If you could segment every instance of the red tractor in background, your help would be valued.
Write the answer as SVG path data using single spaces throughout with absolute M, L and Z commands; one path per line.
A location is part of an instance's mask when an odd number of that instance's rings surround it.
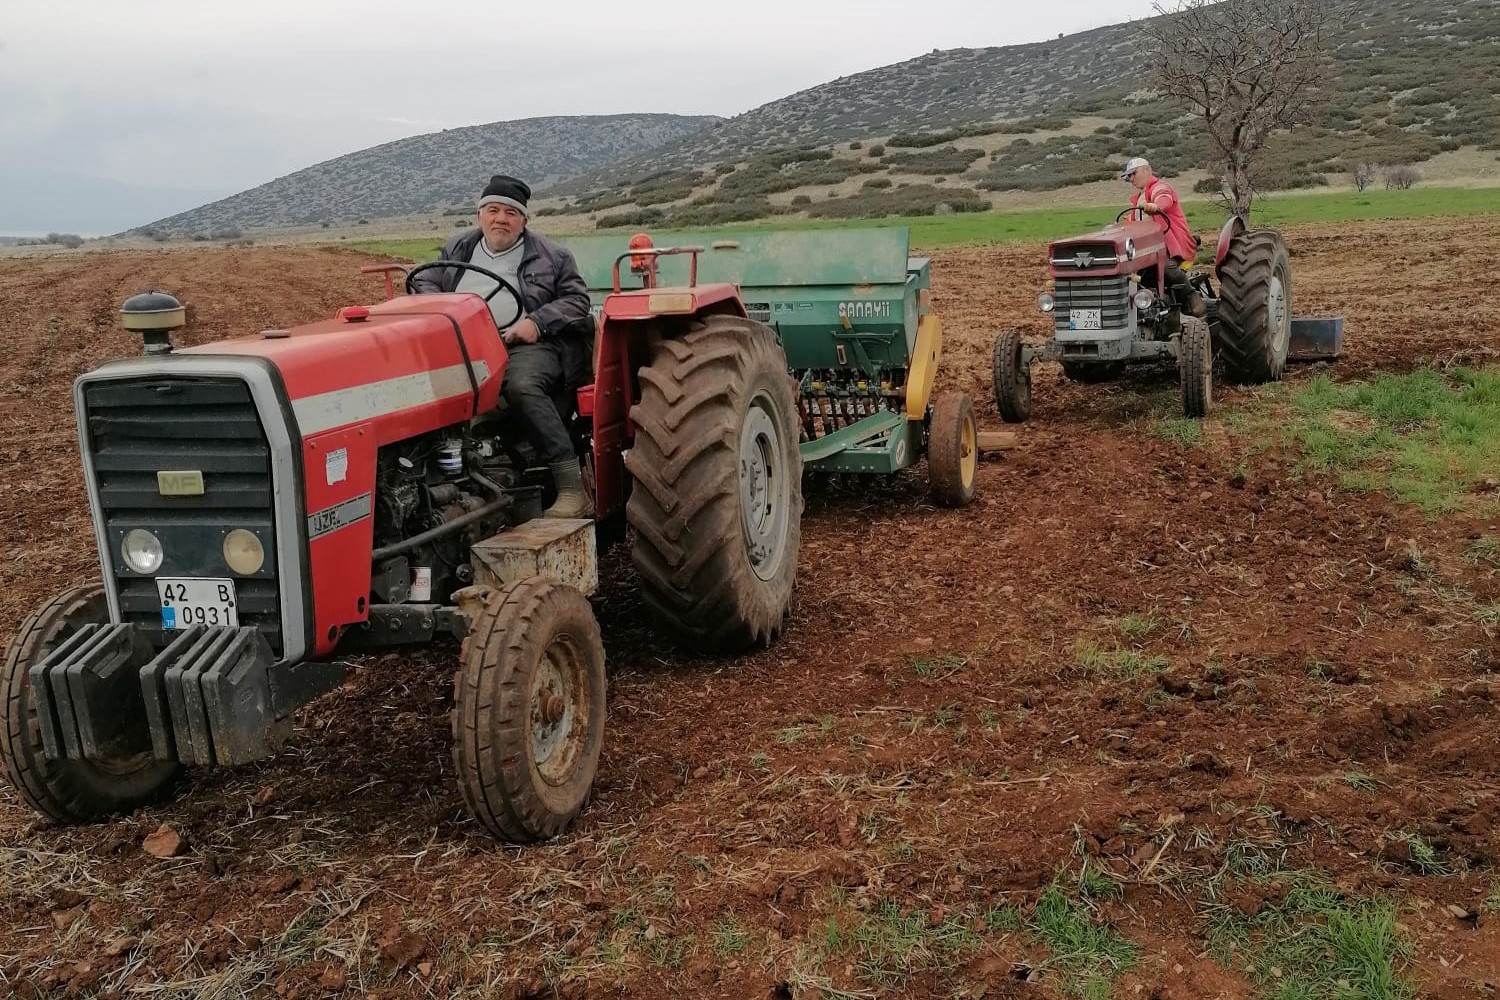
M 1040 347 L 1023 343 L 1018 330 L 1003 330 L 995 338 L 992 355 L 993 390 L 997 408 L 1005 422 L 1026 421 L 1031 411 L 1031 363 L 1036 360 L 1060 360 L 1065 377 L 1077 382 L 1098 383 L 1118 376 L 1129 365 L 1173 357 L 1178 365 L 1181 414 L 1192 419 L 1206 416 L 1212 405 L 1213 364 L 1216 354 L 1232 381 L 1254 384 L 1281 379 L 1293 339 L 1292 294 L 1289 254 L 1280 233 L 1267 229 L 1250 230 L 1242 217 L 1232 217 L 1222 229 L 1215 256 L 1218 291 L 1207 275 L 1186 262 L 1180 270 L 1170 266 L 1164 232 L 1155 219 L 1142 217 L 1137 209 L 1127 209 L 1102 230 L 1048 244 L 1049 289 L 1038 296 L 1038 308 L 1051 319 L 1052 337 Z
M 185 313 L 172 297 L 150 292 L 125 303 L 124 322 L 146 338 L 146 356 L 107 364 L 78 378 L 73 392 L 103 582 L 59 595 L 27 619 L 3 656 L 0 751 L 9 780 L 32 809 L 59 822 L 86 822 L 131 810 L 167 795 L 185 766 L 230 766 L 268 757 L 286 737 L 294 711 L 344 681 L 343 654 L 455 638 L 462 640 L 452 717 L 455 763 L 465 804 L 499 838 L 538 841 L 563 831 L 585 804 L 598 766 L 605 720 L 605 652 L 588 597 L 598 583 L 595 522 L 540 519 L 551 489 L 499 399 L 508 356 L 486 302 L 471 294 L 409 295 L 340 310 L 334 319 L 178 351 L 169 340 Z M 601 521 L 629 520 L 642 593 L 665 626 L 693 649 L 724 653 L 771 642 L 789 610 L 800 540 L 801 468 L 794 389 L 776 333 L 749 318 L 733 284 L 619 290 L 605 301 L 596 329 L 594 383 L 555 401 L 571 423 Z M 628 255 L 641 274 L 661 255 L 699 252 L 635 246 Z

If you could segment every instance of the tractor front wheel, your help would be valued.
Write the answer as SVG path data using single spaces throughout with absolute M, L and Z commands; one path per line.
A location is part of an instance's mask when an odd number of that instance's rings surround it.
M 1024 422 L 1031 413 L 1031 377 L 1029 365 L 1023 365 L 1021 354 L 1022 348 L 1019 331 L 1007 330 L 997 335 L 992 352 L 992 366 L 993 388 L 996 405 L 1003 420 L 1008 423 Z
M 641 399 L 630 411 L 636 434 L 626 465 L 634 480 L 626 515 L 634 536 L 632 555 L 644 599 L 688 647 L 706 653 L 736 653 L 772 642 L 789 612 L 799 551 L 803 495 L 798 413 L 784 353 L 771 327 L 738 316 L 711 315 L 695 321 L 685 334 L 656 340 L 649 365 L 640 368 Z
M 452 715 L 455 765 L 462 797 L 471 814 L 498 838 L 518 844 L 549 839 L 563 832 L 584 807 L 596 774 L 603 741 L 606 690 L 605 657 L 600 632 L 589 602 L 577 589 L 531 577 L 487 594 L 463 644 Z
M 47 760 L 30 683 L 30 668 L 45 658 L 58 644 L 83 625 L 108 623 L 109 615 L 103 587 L 97 584 L 72 589 L 56 597 L 24 621 L 5 652 L 0 674 L 3 696 L 0 706 L 0 753 L 9 782 L 27 805 L 56 823 L 87 823 L 130 812 L 165 798 L 181 773 L 179 764 L 158 762 L 149 751 L 116 760 Z
M 1292 289 L 1288 251 L 1280 234 L 1273 230 L 1259 229 L 1237 235 L 1217 271 L 1220 285 L 1216 322 L 1218 344 L 1228 377 L 1237 382 L 1254 384 L 1280 380 L 1289 354 L 1292 312 Z
M 956 508 L 968 505 L 974 497 L 979 453 L 977 424 L 969 396 L 961 392 L 946 392 L 938 396 L 934 404 L 929 428 L 927 456 L 931 492 L 935 501 L 942 506 Z
M 1182 414 L 1189 418 L 1200 418 L 1207 415 L 1212 406 L 1212 339 L 1207 321 L 1194 317 L 1183 317 L 1179 343 L 1178 360 Z

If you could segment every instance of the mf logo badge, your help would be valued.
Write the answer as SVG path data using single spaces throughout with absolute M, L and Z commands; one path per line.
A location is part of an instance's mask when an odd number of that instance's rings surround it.
M 1094 262 L 1094 254 L 1087 252 L 1077 252 L 1074 260 L 1076 268 L 1085 269 L 1091 266 Z
M 197 470 L 182 470 L 180 471 L 158 471 L 157 475 L 159 495 L 169 497 L 203 496 L 205 492 L 203 474 Z
M 1134 260 L 1137 252 L 1136 247 L 1132 238 L 1127 238 L 1125 245 L 1125 251 L 1127 260 Z

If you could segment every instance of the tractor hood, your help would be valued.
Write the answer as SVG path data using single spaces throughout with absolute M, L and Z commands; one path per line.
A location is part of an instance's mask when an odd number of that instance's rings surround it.
M 1154 222 L 1147 220 L 1117 222 L 1098 231 L 1063 240 L 1054 241 L 1049 244 L 1049 261 L 1053 277 L 1064 278 L 1084 271 L 1092 275 L 1133 273 L 1153 264 L 1166 250 L 1165 235 Z
M 180 350 L 159 359 L 164 372 L 171 371 L 172 358 L 251 357 L 267 360 L 279 373 L 303 436 L 351 424 L 377 422 L 442 403 L 443 419 L 461 420 L 495 407 L 507 355 L 486 305 L 479 296 L 465 294 L 403 296 L 376 305 L 343 307 L 333 319 Z

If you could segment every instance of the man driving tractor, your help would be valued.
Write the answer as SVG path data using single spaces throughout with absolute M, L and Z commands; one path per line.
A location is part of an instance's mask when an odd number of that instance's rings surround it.
M 433 269 L 414 278 L 419 293 L 466 291 L 489 297 L 491 313 L 509 352 L 501 395 L 519 417 L 540 459 L 550 467 L 558 496 L 544 516 L 572 518 L 592 516 L 592 504 L 582 485 L 580 465 L 556 399 L 589 380 L 594 326 L 587 287 L 569 250 L 528 229 L 530 186 L 514 177 L 494 174 L 478 200 L 479 226 L 454 236 L 442 248 L 439 259 L 468 263 L 501 276 L 520 293 L 522 308 L 518 314 L 514 298 L 499 289 L 496 281 L 470 269 Z
M 1170 260 L 1164 277 L 1168 286 L 1188 286 L 1188 278 L 1181 265 L 1195 256 L 1199 242 L 1190 228 L 1176 191 L 1171 184 L 1155 176 L 1146 158 L 1136 157 L 1129 160 L 1120 174 L 1121 179 L 1130 182 L 1137 192 L 1132 200 L 1132 207 L 1155 218 L 1162 229 Z M 1193 289 L 1188 296 L 1187 309 L 1190 314 L 1201 318 L 1206 315 L 1206 304 L 1201 294 Z M 1143 281 L 1149 276 L 1154 282 L 1154 275 L 1143 274 Z

